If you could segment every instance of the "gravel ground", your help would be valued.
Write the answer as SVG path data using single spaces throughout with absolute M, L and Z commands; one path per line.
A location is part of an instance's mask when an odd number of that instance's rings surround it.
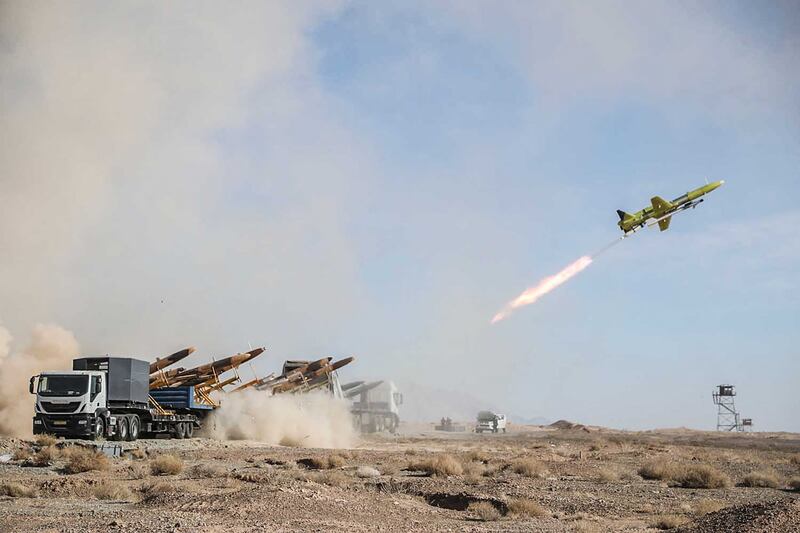
M 280 531 L 535 531 L 552 532 L 651 531 L 674 526 L 685 532 L 738 531 L 796 531 L 800 522 L 800 493 L 788 491 L 788 480 L 800 475 L 800 435 L 782 434 L 723 435 L 683 430 L 630 433 L 595 428 L 556 430 L 534 427 L 515 428 L 506 435 L 440 434 L 418 425 L 397 436 L 366 436 L 355 449 L 339 450 L 291 448 L 244 441 L 223 442 L 200 438 L 189 440 L 145 440 L 125 444 L 126 454 L 112 460 L 108 470 L 66 474 L 65 468 L 73 449 L 92 443 L 60 440 L 44 456 L 49 461 L 24 460 L 23 451 L 36 453 L 43 447 L 20 439 L 0 439 L 0 455 L 16 454 L 16 458 L 0 463 L 0 493 L 18 493 L 0 497 L 0 531 L 82 532 L 87 531 L 239 532 L 259 530 Z M 733 486 L 710 489 L 676 487 L 670 480 L 643 480 L 637 473 L 642 465 L 654 459 L 676 464 L 708 466 L 730 477 Z M 773 471 L 778 484 L 775 489 L 737 486 L 749 471 Z M 153 475 L 151 465 L 158 455 L 176 455 L 183 467 L 179 473 Z M 454 462 L 458 471 L 429 474 L 425 465 Z M 20 487 L 34 492 L 19 495 Z

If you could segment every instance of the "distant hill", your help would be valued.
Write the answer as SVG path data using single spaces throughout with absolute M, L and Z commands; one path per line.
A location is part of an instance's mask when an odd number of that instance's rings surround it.
M 482 410 L 487 410 L 506 414 L 510 422 L 518 424 L 539 425 L 545 425 L 550 422 L 542 417 L 524 417 L 510 413 L 500 405 L 493 402 L 484 400 L 468 392 L 447 390 L 442 388 L 432 387 L 404 381 L 396 381 L 399 390 L 403 395 L 404 402 L 400 409 L 401 420 L 413 422 L 437 422 L 443 417 L 448 417 L 455 421 L 470 422 L 474 420 L 478 412 Z

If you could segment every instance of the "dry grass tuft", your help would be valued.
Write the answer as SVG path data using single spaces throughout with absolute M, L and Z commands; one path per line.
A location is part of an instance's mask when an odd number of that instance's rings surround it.
M 543 463 L 535 459 L 530 458 L 515 460 L 511 465 L 512 471 L 523 476 L 542 479 L 548 475 L 548 471 Z
M 490 458 L 486 453 L 480 450 L 472 450 L 466 454 L 467 461 L 480 462 L 485 464 L 489 462 Z
M 183 470 L 183 461 L 177 456 L 169 454 L 156 456 L 153 460 L 150 461 L 150 467 L 152 475 L 175 475 L 179 473 Z
M 126 453 L 133 459 L 142 459 L 146 458 L 147 454 L 146 450 L 139 448 L 135 448 L 130 450 Z
M 327 456 L 301 459 L 297 462 L 306 468 L 320 470 L 325 470 L 342 467 L 345 463 L 345 459 L 339 455 L 333 454 Z
M 686 517 L 679 515 L 661 515 L 653 519 L 650 524 L 650 527 L 663 530 L 673 529 L 685 524 L 689 521 Z
M 25 461 L 32 458 L 32 453 L 28 448 L 23 448 L 15 451 L 12 456 L 12 460 L 17 461 Z
M 797 453 L 790 456 L 789 460 L 790 464 L 797 465 L 795 466 L 800 466 L 800 453 Z
M 429 458 L 419 462 L 410 464 L 408 470 L 423 471 L 430 475 L 445 477 L 452 475 L 459 475 L 463 474 L 463 466 L 453 456 L 446 454 L 441 454 Z
M 94 487 L 93 492 L 94 497 L 101 500 L 129 500 L 133 497 L 130 491 L 124 484 L 115 481 L 107 480 Z
M 511 514 L 519 516 L 525 516 L 541 518 L 549 516 L 550 512 L 544 507 L 532 500 L 524 499 L 513 499 L 508 502 L 508 507 Z
M 48 434 L 41 434 L 36 436 L 34 440 L 35 444 L 41 447 L 53 446 L 57 441 L 56 437 L 52 435 Z
M 127 467 L 127 472 L 131 480 L 132 479 L 142 479 L 147 478 L 150 474 L 150 469 L 148 466 L 141 463 L 130 463 Z
M 152 497 L 156 495 L 163 494 L 167 494 L 175 492 L 178 489 L 172 483 L 164 481 L 158 481 L 144 484 L 141 488 L 141 492 L 147 497 Z
M 54 446 L 50 445 L 42 448 L 32 457 L 33 466 L 42 467 L 50 465 L 59 457 L 59 450 Z
M 226 470 L 219 466 L 214 464 L 196 464 L 191 469 L 190 473 L 192 477 L 201 478 L 220 478 L 225 477 L 229 474 Z
M 35 488 L 12 482 L 0 484 L 0 495 L 4 496 L 15 497 L 13 498 L 24 497 L 31 498 L 36 497 L 37 493 Z
M 709 465 L 699 464 L 684 465 L 661 459 L 657 459 L 647 463 L 640 468 L 638 472 L 644 479 L 653 479 L 666 481 L 674 485 L 686 488 L 725 488 L 731 485 L 730 477 Z
M 69 453 L 69 459 L 65 467 L 65 473 L 73 474 L 90 471 L 107 471 L 110 467 L 110 462 L 107 456 L 96 450 L 79 447 L 75 447 Z
M 595 477 L 595 481 L 602 483 L 610 483 L 615 482 L 620 480 L 620 476 L 618 472 L 614 470 L 607 468 L 600 468 L 597 472 Z
M 716 512 L 727 507 L 728 506 L 724 502 L 717 500 L 707 499 L 703 499 L 693 504 L 692 509 L 695 513 L 699 515 L 703 515 L 711 513 Z
M 649 480 L 669 480 L 678 474 L 679 466 L 672 462 L 662 458 L 658 458 L 650 461 L 646 463 L 638 470 L 638 474 L 643 478 Z
M 329 486 L 343 488 L 348 485 L 349 477 L 342 472 L 337 470 L 320 472 L 312 479 L 317 483 L 324 484 Z
M 470 503 L 467 509 L 467 511 L 477 515 L 481 520 L 488 521 L 494 521 L 500 519 L 501 513 L 491 503 L 484 501 Z
M 464 475 L 472 477 L 479 477 L 483 475 L 486 469 L 485 465 L 480 462 L 469 462 L 462 465 Z
M 776 488 L 781 484 L 777 473 L 773 470 L 762 470 L 760 471 L 755 471 L 751 472 L 744 477 L 741 485 L 747 487 L 768 488 Z
M 689 488 L 701 488 L 705 489 L 720 488 L 726 488 L 731 486 L 731 480 L 727 475 L 708 465 L 699 464 L 701 465 L 690 465 L 682 469 L 677 476 L 671 480 L 680 487 Z

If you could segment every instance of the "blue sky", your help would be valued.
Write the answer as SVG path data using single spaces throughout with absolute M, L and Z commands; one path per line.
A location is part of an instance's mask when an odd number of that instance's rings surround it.
M 36 322 L 54 322 L 74 331 L 85 352 L 161 354 L 184 344 L 198 344 L 200 358 L 239 350 L 247 342 L 271 347 L 257 371 L 276 369 L 281 359 L 328 353 L 358 356 L 351 373 L 469 391 L 508 412 L 629 428 L 684 426 L 710 429 L 715 421 L 710 391 L 722 381 L 738 385 L 740 409 L 762 430 L 800 430 L 796 389 L 800 376 L 800 251 L 797 171 L 800 167 L 800 12 L 792 2 L 750 3 L 503 2 L 488 10 L 482 2 L 356 2 L 336 4 L 258 4 L 222 12 L 213 4 L 130 4 L 42 10 L 19 7 L 3 28 L 7 127 L 22 148 L 0 153 L 8 171 L 0 191 L 22 200 L 4 215 L 0 243 L 13 259 L 2 262 L 0 320 L 21 341 Z M 497 325 L 489 326 L 490 317 L 521 290 L 617 237 L 615 209 L 638 210 L 655 194 L 672 199 L 706 180 L 727 180 L 700 208 L 675 218 L 668 232 L 645 231 L 613 248 L 572 281 Z

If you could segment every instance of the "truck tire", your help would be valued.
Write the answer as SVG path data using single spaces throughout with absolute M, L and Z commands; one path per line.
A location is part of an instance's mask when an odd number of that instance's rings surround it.
M 179 439 L 183 439 L 184 437 L 184 425 L 182 422 L 178 422 L 173 425 L 171 433 L 173 438 Z
M 194 427 L 192 422 L 188 422 L 184 423 L 184 437 L 187 439 L 191 439 L 193 436 Z
M 117 417 L 117 425 L 115 435 L 113 436 L 113 440 L 118 441 L 123 441 L 128 440 L 129 432 L 129 425 L 128 418 L 124 416 Z
M 91 436 L 92 440 L 97 440 L 103 438 L 105 435 L 105 426 L 106 428 L 105 419 L 101 416 L 97 416 L 95 422 L 93 435 Z
M 139 437 L 140 430 L 140 426 L 139 417 L 136 415 L 131 415 L 129 422 L 129 428 L 127 438 L 128 441 L 136 441 Z

